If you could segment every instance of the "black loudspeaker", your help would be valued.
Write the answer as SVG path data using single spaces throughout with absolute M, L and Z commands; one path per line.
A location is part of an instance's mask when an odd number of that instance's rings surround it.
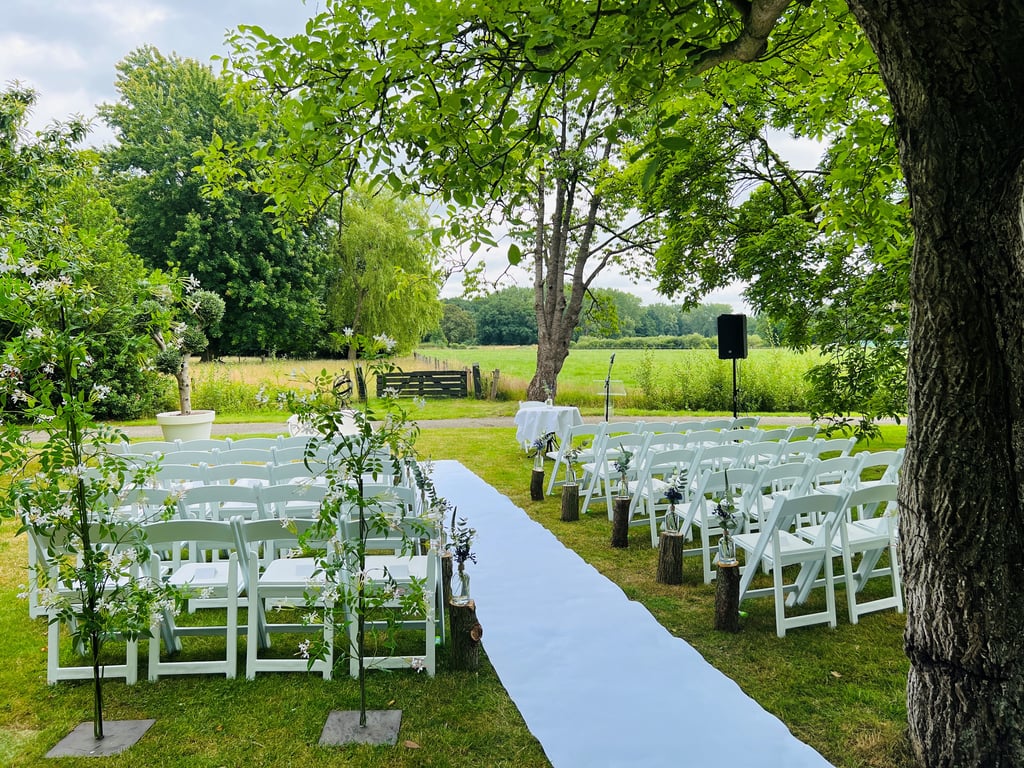
M 718 341 L 718 359 L 745 359 L 747 355 L 747 318 L 745 314 L 722 314 L 717 317 Z

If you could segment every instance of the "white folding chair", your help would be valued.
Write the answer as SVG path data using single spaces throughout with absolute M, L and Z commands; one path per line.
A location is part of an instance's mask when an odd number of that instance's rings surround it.
M 898 486 L 889 482 L 852 490 L 846 496 L 843 513 L 838 522 L 832 540 L 832 554 L 842 558 L 842 562 L 849 619 L 852 624 L 858 623 L 860 615 L 893 607 L 899 613 L 903 612 L 902 584 L 896 551 L 898 516 L 895 512 Z M 869 580 L 883 577 L 890 579 L 891 595 L 859 603 L 857 597 Z M 821 526 L 797 528 L 796 533 L 806 540 L 816 540 Z M 797 602 L 805 599 L 810 590 L 819 584 L 805 580 L 798 583 Z M 888 564 L 877 568 L 882 555 L 888 553 Z M 859 555 L 859 561 L 855 570 L 854 559 Z
M 578 454 L 576 463 L 580 464 L 594 461 L 595 447 L 605 432 L 605 423 L 595 425 L 589 424 L 571 426 L 567 432 L 559 436 L 559 445 L 557 450 L 548 452 L 547 456 L 555 462 L 550 473 L 547 495 L 551 495 L 556 485 L 563 485 L 565 481 L 557 479 L 559 472 L 566 473 L 567 467 L 566 452 L 575 447 L 579 447 L 587 443 Z
M 642 466 L 635 483 L 630 489 L 632 497 L 630 515 L 630 524 L 636 516 L 644 519 L 649 523 L 651 530 L 652 546 L 658 546 L 660 529 L 669 505 L 664 495 L 670 484 L 678 488 L 685 497 L 678 503 L 677 512 L 683 518 L 685 507 L 690 503 L 689 492 L 692 467 L 698 458 L 700 448 L 675 448 L 658 451 L 647 450 L 647 460 Z
M 905 449 L 901 448 L 896 450 L 878 451 L 864 451 L 858 454 L 862 459 L 857 478 L 852 481 L 855 487 L 860 488 L 886 484 L 898 484 L 900 471 L 904 457 Z M 873 475 L 881 473 L 878 478 L 864 479 L 864 474 Z
M 832 560 L 832 536 L 843 514 L 846 493 L 819 493 L 806 496 L 779 498 L 759 533 L 738 534 L 733 537 L 738 550 L 744 550 L 745 560 L 740 579 L 740 600 L 768 596 L 773 596 L 777 636 L 784 637 L 787 629 L 821 623 L 836 627 L 836 609 Z M 786 615 L 787 594 L 798 592 L 803 583 L 817 584 L 817 575 L 824 570 L 825 610 Z M 798 518 L 822 518 L 823 522 L 818 537 L 811 542 L 790 533 Z M 753 580 L 761 566 L 772 573 L 772 587 L 753 588 Z M 795 582 L 786 584 L 783 570 L 795 565 L 800 567 Z
M 732 429 L 754 429 L 759 426 L 760 416 L 735 417 L 731 426 Z
M 179 515 L 181 519 L 210 520 L 227 520 L 236 515 L 252 518 L 259 514 L 259 501 L 257 488 L 241 485 L 213 485 L 193 486 L 181 492 L 178 501 Z
M 192 561 L 184 563 L 167 578 L 172 585 L 193 592 L 197 598 L 221 600 L 225 611 L 222 624 L 218 609 L 199 609 L 194 615 L 195 619 L 207 619 L 209 623 L 183 625 L 178 623 L 171 611 L 165 611 L 153 628 L 153 636 L 149 644 L 149 680 L 154 681 L 164 674 L 223 674 L 228 678 L 236 677 L 239 632 L 238 613 L 240 598 L 245 588 L 246 576 L 239 564 L 234 530 L 231 521 L 209 520 L 179 520 L 152 523 L 144 527 L 146 539 L 155 553 L 151 561 L 151 578 L 161 578 L 161 552 L 170 550 L 183 542 L 194 542 L 194 546 L 228 552 L 227 559 L 213 562 Z M 203 659 L 187 658 L 181 642 L 184 637 L 212 637 L 225 638 L 224 656 L 217 659 Z M 165 646 L 168 658 L 163 657 L 162 650 Z
M 233 521 L 238 552 L 242 553 L 247 573 L 247 624 L 246 677 L 253 680 L 258 672 L 308 671 L 321 674 L 324 680 L 332 679 L 334 641 L 333 602 L 327 598 L 326 581 L 315 556 L 277 556 L 280 549 L 296 550 L 316 521 L 312 519 L 274 520 L 245 520 L 236 517 Z M 269 655 L 272 634 L 287 634 L 303 638 L 286 654 Z M 318 653 L 311 653 L 310 646 L 314 641 L 321 646 Z M 283 616 L 284 621 L 270 621 Z
M 36 616 L 44 616 L 48 619 L 47 638 L 47 684 L 53 684 L 62 680 L 75 680 L 92 679 L 94 672 L 92 662 L 86 655 L 88 650 L 81 646 L 74 649 L 84 660 L 79 664 L 62 664 L 61 640 L 64 623 L 58 610 L 39 601 L 39 589 L 51 590 L 57 595 L 73 604 L 82 605 L 80 590 L 62 581 L 58 558 L 66 556 L 63 543 L 53 540 L 48 541 L 29 527 L 29 549 L 32 554 L 30 576 L 36 592 Z M 105 679 L 124 679 L 127 685 L 133 685 L 138 679 L 138 639 L 112 635 L 104 640 L 104 646 L 109 650 L 112 643 L 124 643 L 124 661 L 120 663 L 103 663 L 101 673 Z M 112 536 L 103 536 L 97 526 L 93 529 L 91 539 L 94 546 L 127 549 L 138 545 L 138 539 L 127 534 L 127 527 L 111 526 Z M 138 579 L 139 571 L 136 558 L 127 578 Z
M 392 521 L 388 525 L 372 526 L 364 542 L 366 551 L 392 554 L 366 554 L 362 585 L 381 605 L 364 618 L 364 628 L 371 632 L 384 628 L 399 627 L 406 630 L 423 631 L 423 652 L 405 653 L 406 648 L 392 649 L 389 641 L 373 642 L 369 654 L 362 657 L 364 669 L 425 669 L 429 676 L 434 676 L 436 668 L 436 644 L 438 605 L 441 592 L 437 551 L 432 546 L 423 554 L 412 554 L 414 547 L 409 544 L 425 536 L 433 539 L 430 522 L 422 518 L 406 518 Z M 350 645 L 350 675 L 358 677 L 359 659 L 357 645 L 358 617 L 351 612 L 346 618 Z M 401 593 L 420 588 L 423 602 L 410 613 L 403 613 Z M 343 538 L 353 539 L 359 535 L 358 522 L 349 515 L 342 515 L 339 533 Z M 355 589 L 354 574 L 348 572 L 348 589 Z

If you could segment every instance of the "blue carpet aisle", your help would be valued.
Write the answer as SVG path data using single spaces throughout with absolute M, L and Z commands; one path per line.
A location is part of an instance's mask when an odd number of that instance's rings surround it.
M 669 634 L 641 604 L 629 600 L 622 591 L 502 495 L 456 461 L 442 461 L 435 464 L 434 481 L 439 493 L 451 501 L 479 533 L 473 547 L 480 564 L 471 566 L 471 590 L 484 631 L 484 647 L 501 680 L 555 768 L 647 768 L 735 764 L 750 768 L 819 768 L 830 765 L 820 754 L 794 737 L 783 724 L 740 690 L 735 683 L 712 667 L 687 643 Z

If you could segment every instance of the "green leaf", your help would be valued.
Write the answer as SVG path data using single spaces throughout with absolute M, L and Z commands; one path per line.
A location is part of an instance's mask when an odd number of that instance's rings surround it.
M 510 264 L 517 265 L 521 262 L 522 256 L 521 249 L 514 243 L 509 246 L 508 255 L 508 260 Z

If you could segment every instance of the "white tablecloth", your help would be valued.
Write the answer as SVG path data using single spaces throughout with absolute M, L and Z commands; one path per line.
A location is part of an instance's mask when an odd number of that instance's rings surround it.
M 535 407 L 521 408 L 517 413 L 514 420 L 517 428 L 516 435 L 517 442 L 524 446 L 530 444 L 537 438 L 551 432 L 561 436 L 572 426 L 584 424 L 577 406 L 537 406 Z

